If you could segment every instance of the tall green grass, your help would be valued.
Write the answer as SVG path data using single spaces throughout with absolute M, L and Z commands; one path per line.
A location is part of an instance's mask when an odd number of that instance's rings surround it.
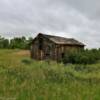
M 48 63 L 49 62 L 43 61 L 37 61 L 31 60 L 29 56 L 27 54 L 25 55 L 21 55 L 22 51 L 18 50 L 0 50 L 0 99 L 3 100 L 11 99 L 16 100 L 100 100 L 100 64 L 86 65 L 65 65 L 61 63 L 57 64 L 57 63 L 52 61 Z

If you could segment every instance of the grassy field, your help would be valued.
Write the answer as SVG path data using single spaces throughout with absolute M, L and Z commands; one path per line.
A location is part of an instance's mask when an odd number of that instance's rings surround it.
M 100 63 L 92 65 L 73 65 L 69 64 L 69 65 L 58 64 L 55 62 L 51 62 L 35 61 L 31 60 L 29 55 L 29 51 L 15 50 L 0 50 L 0 100 L 100 100 Z

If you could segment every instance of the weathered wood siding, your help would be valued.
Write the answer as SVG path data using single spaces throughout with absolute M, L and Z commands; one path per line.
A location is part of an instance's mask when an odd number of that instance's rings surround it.
M 80 50 L 84 48 L 84 46 L 82 47 L 83 46 L 78 46 L 72 45 L 74 46 L 70 45 L 62 45 L 53 43 L 53 42 L 46 38 L 40 35 L 39 36 L 35 38 L 31 46 L 31 58 L 37 60 L 45 60 L 49 59 L 56 60 L 58 61 L 62 59 L 65 53 L 67 53 L 71 51 L 74 51 L 75 52 Z M 39 48 L 40 43 L 41 44 L 41 49 Z M 41 43 L 40 42 L 40 39 L 42 39 Z
M 40 36 L 36 38 L 33 43 L 31 47 L 31 57 L 34 59 L 40 60 L 45 59 L 52 59 L 56 60 L 57 57 L 55 56 L 57 55 L 56 52 L 56 45 L 54 43 L 47 39 Z M 42 38 L 43 42 L 41 45 L 42 45 L 42 49 L 40 51 L 39 46 L 39 39 Z

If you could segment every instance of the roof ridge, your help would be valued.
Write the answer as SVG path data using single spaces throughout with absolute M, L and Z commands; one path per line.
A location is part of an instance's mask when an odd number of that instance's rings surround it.
M 43 35 L 48 36 L 61 38 L 70 39 L 75 39 L 73 38 L 69 38 L 61 36 L 55 35 L 46 34 L 42 33 L 37 34 L 39 35 L 39 34 Z

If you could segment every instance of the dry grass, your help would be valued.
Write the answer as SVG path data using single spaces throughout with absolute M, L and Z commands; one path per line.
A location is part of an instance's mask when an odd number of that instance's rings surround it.
M 14 53 L 15 55 L 20 56 L 25 56 L 29 57 L 30 55 L 30 51 L 28 50 L 20 50 L 22 51 L 18 51 Z

